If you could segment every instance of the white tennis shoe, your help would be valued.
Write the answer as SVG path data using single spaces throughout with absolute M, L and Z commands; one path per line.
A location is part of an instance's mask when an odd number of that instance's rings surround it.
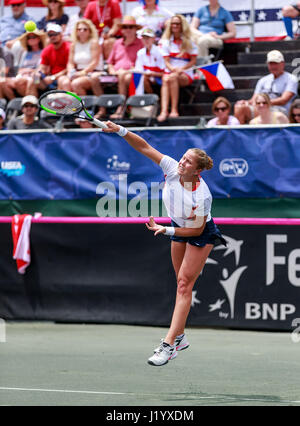
M 177 356 L 177 353 L 175 345 L 173 346 L 170 345 L 162 341 L 157 351 L 155 351 L 154 355 L 149 358 L 148 360 L 148 364 L 155 366 L 161 366 L 166 364 Z
M 189 347 L 189 343 L 187 339 L 185 334 L 178 336 L 175 338 L 174 345 L 175 346 L 177 351 L 180 351 L 185 349 Z M 158 351 L 159 351 L 160 346 L 154 350 L 154 353 Z M 161 344 L 163 341 L 163 339 L 161 339 Z

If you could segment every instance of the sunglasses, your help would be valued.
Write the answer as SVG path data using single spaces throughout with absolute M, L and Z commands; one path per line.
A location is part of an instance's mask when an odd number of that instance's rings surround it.
M 35 39 L 39 37 L 36 35 L 28 35 L 27 37 L 27 41 L 29 39 Z
M 132 29 L 136 27 L 132 25 L 131 25 L 125 25 L 124 24 L 123 29 Z
M 221 112 L 223 112 L 227 110 L 229 108 L 227 107 L 217 107 L 215 108 L 215 112 L 223 111 Z
M 48 33 L 48 37 L 50 38 L 58 36 L 60 33 Z
M 175 25 L 178 26 L 182 24 L 179 22 L 172 22 L 171 25 Z
M 300 117 L 300 113 L 293 113 L 292 116 L 295 117 Z

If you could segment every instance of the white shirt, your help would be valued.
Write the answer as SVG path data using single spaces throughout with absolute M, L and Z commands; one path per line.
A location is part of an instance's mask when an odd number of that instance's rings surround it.
M 161 32 L 164 26 L 166 20 L 173 16 L 173 13 L 164 8 L 157 6 L 156 7 L 152 14 L 148 14 L 148 13 L 144 6 L 138 6 L 133 9 L 131 15 L 136 18 L 136 23 L 144 27 L 151 28 L 155 32 Z
M 193 46 L 189 52 L 185 52 L 182 56 L 178 56 L 180 53 L 181 44 L 174 42 L 173 35 L 170 40 L 164 39 L 160 39 L 160 46 L 162 53 L 163 57 L 170 57 L 170 65 L 177 67 L 182 67 L 186 65 L 190 61 L 192 57 L 198 55 L 198 49 L 195 43 L 191 42 Z M 190 76 L 191 79 L 194 79 L 194 74 L 193 70 L 184 70 L 184 74 L 185 73 Z M 165 72 L 170 72 L 166 67 Z
M 178 162 L 170 157 L 168 156 L 164 156 L 159 164 L 164 173 L 166 182 L 162 194 L 164 203 L 169 217 L 180 227 L 184 227 L 191 228 L 200 227 L 199 223 L 195 221 L 196 216 L 199 217 L 203 217 L 207 215 L 207 222 L 211 220 L 211 212 L 212 196 L 208 187 L 204 180 L 200 177 L 200 185 L 195 190 L 191 191 L 184 188 L 180 182 L 180 177 L 178 173 Z
M 231 115 L 230 115 L 228 119 L 227 126 L 233 126 L 240 125 L 240 124 L 239 120 L 235 117 Z M 207 128 L 218 126 L 217 122 L 218 120 L 218 118 L 216 117 L 208 121 L 208 123 L 206 125 Z
M 155 72 L 163 72 L 165 67 L 165 64 L 161 51 L 158 46 L 154 45 L 151 48 L 151 49 L 149 54 L 147 54 L 146 48 L 143 48 L 138 51 L 137 55 L 137 59 L 135 65 L 135 69 L 139 71 L 144 71 L 149 70 Z

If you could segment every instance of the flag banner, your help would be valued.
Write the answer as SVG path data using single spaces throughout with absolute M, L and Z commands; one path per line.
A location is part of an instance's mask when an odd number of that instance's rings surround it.
M 143 95 L 144 93 L 144 76 L 142 73 L 134 72 L 132 75 L 129 87 L 129 96 L 139 95 Z
M 234 89 L 235 87 L 230 75 L 224 65 L 220 62 L 216 62 L 214 63 L 197 67 L 197 69 L 201 71 L 205 77 L 208 86 L 211 91 L 218 91 L 226 89 Z

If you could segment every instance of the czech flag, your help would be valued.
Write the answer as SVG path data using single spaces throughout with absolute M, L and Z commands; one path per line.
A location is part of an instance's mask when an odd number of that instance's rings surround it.
M 132 73 L 132 75 L 129 87 L 129 96 L 138 95 L 143 95 L 144 93 L 144 75 L 141 73 Z
M 217 91 L 227 89 L 234 89 L 235 87 L 231 77 L 225 67 L 221 62 L 217 62 L 203 66 L 197 67 L 204 75 L 208 86 L 211 91 Z

